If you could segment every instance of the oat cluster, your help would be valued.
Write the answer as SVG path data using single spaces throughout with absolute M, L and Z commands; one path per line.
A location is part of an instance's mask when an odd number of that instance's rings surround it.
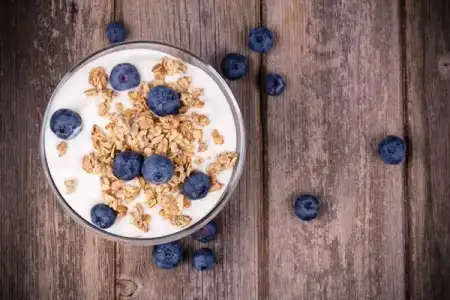
M 201 108 L 205 104 L 200 98 L 203 93 L 203 89 L 191 86 L 192 78 L 188 76 L 181 76 L 176 82 L 165 82 L 165 76 L 185 73 L 188 67 L 181 61 L 164 57 L 161 62 L 155 65 L 152 70 L 156 77 L 152 82 L 143 82 L 128 94 L 132 107 L 126 109 L 122 103 L 116 103 L 113 110 L 112 103 L 117 94 L 108 87 L 108 78 L 105 71 L 101 66 L 90 70 L 88 81 L 93 86 L 84 93 L 89 96 L 100 96 L 102 100 L 98 107 L 98 115 L 108 118 L 109 122 L 104 128 L 94 125 L 91 130 L 91 138 L 94 151 L 85 155 L 82 160 L 82 167 L 86 172 L 99 175 L 104 202 L 118 212 L 119 216 L 131 215 L 134 226 L 147 233 L 151 220 L 150 215 L 144 213 L 142 203 L 150 207 L 160 206 L 160 215 L 179 228 L 191 224 L 192 218 L 185 213 L 184 209 L 190 207 L 191 201 L 181 194 L 180 189 L 183 183 L 193 170 L 195 164 L 202 164 L 205 160 L 195 156 L 195 152 L 205 152 L 209 146 L 205 140 L 203 129 L 211 123 L 207 115 L 196 113 L 188 113 L 190 108 Z M 167 184 L 155 185 L 147 182 L 141 177 L 129 182 L 122 181 L 114 176 L 111 165 L 116 153 L 127 150 L 133 150 L 144 155 L 159 154 L 167 156 L 174 162 L 175 174 Z M 182 104 L 180 114 L 161 117 L 154 115 L 147 106 L 147 96 L 151 88 L 164 84 L 179 93 Z M 235 152 L 227 152 L 219 155 L 207 169 L 212 181 L 211 192 L 219 191 L 224 185 L 217 180 L 218 173 L 226 169 L 233 168 L 238 158 Z M 211 135 L 215 144 L 224 144 L 224 137 L 215 129 Z M 128 207 L 142 192 L 146 202 L 134 204 L 129 212 Z M 60 157 L 67 151 L 67 144 L 63 142 L 56 146 Z M 67 192 L 75 190 L 75 183 L 71 181 L 66 184 Z

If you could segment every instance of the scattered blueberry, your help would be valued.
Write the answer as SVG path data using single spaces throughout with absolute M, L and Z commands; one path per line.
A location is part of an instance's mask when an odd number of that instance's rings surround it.
M 271 95 L 272 96 L 277 96 L 283 93 L 285 89 L 286 85 L 285 79 L 280 75 L 278 74 L 268 74 L 265 76 L 264 83 L 264 88 L 267 94 Z
M 60 109 L 55 111 L 51 117 L 50 122 L 50 128 L 53 133 L 58 137 L 62 139 L 67 140 L 71 139 L 78 135 L 82 128 L 82 120 L 79 114 L 69 109 Z
M 209 270 L 213 268 L 217 261 L 215 253 L 210 249 L 208 248 L 203 248 L 196 250 L 193 254 L 192 261 L 192 265 L 196 270 L 201 271 Z
M 179 95 L 175 91 L 168 87 L 164 86 L 156 86 L 150 90 L 148 98 L 148 105 L 152 112 L 159 116 L 162 116 L 178 114 L 181 104 Z
M 101 203 L 94 205 L 91 209 L 90 213 L 91 217 L 91 221 L 97 226 L 103 229 L 105 229 L 111 227 L 114 223 L 116 219 L 117 213 L 116 211 L 107 205 L 102 203 Z
M 118 43 L 122 42 L 126 39 L 127 33 L 127 31 L 124 26 L 121 22 L 113 22 L 107 25 L 106 33 L 107 37 L 111 44 L 112 43 Z
M 159 268 L 164 269 L 172 269 L 182 262 L 184 252 L 184 248 L 182 244 L 178 241 L 174 241 L 169 243 L 157 245 L 154 246 L 152 252 L 152 260 L 155 265 Z
M 138 71 L 136 67 L 129 63 L 122 63 L 113 67 L 109 78 L 112 88 L 117 91 L 124 91 L 135 87 L 139 85 L 141 79 Z
M 406 151 L 406 146 L 403 140 L 396 136 L 387 136 L 381 140 L 378 146 L 378 152 L 381 158 L 385 164 L 394 165 L 400 164 L 404 160 Z
M 248 64 L 249 62 L 247 57 L 240 54 L 234 53 L 229 53 L 223 58 L 221 66 L 223 74 L 225 77 L 231 80 L 235 80 L 243 78 L 248 72 Z
M 265 27 L 259 27 L 252 29 L 249 34 L 248 41 L 248 45 L 250 49 L 256 52 L 263 53 L 267 53 L 273 46 L 273 35 L 271 31 L 267 28 Z
M 195 171 L 187 178 L 183 185 L 183 193 L 188 199 L 195 200 L 203 198 L 207 195 L 209 190 L 211 187 L 211 181 L 210 176 L 204 173 L 199 171 Z
M 217 222 L 214 220 L 212 220 L 203 227 L 201 228 L 196 232 L 192 234 L 192 237 L 197 240 L 203 243 L 206 243 L 210 241 L 214 240 L 217 234 Z
M 157 185 L 167 183 L 171 179 L 174 174 L 174 165 L 172 161 L 167 156 L 159 155 L 155 154 L 150 156 L 145 159 L 142 165 L 142 172 L 143 176 L 146 181 Z
M 318 200 L 315 196 L 309 195 L 301 195 L 295 200 L 294 207 L 294 211 L 297 217 L 301 219 L 301 220 L 308 221 L 314 219 L 318 216 L 320 208 L 320 205 Z
M 125 151 L 118 153 L 115 157 L 113 161 L 113 174 L 119 179 L 127 181 L 132 179 L 141 175 L 141 168 L 143 159 L 142 155 L 136 152 L 132 151 Z

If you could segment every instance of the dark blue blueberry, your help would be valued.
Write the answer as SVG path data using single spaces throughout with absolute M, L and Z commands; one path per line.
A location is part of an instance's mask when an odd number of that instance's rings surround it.
M 181 104 L 179 95 L 175 91 L 168 87 L 164 86 L 156 86 L 151 89 L 148 96 L 148 105 L 151 111 L 157 115 L 162 116 L 178 114 Z
M 122 42 L 126 39 L 127 33 L 127 31 L 124 26 L 121 22 L 113 22 L 107 25 L 106 33 L 107 37 L 111 44 L 112 43 L 118 43 Z
M 137 152 L 131 151 L 125 151 L 118 153 L 115 157 L 113 161 L 113 174 L 118 178 L 126 181 L 131 180 L 141 175 L 141 168 L 143 160 L 143 156 Z
M 116 219 L 117 213 L 116 211 L 107 205 L 102 203 L 98 203 L 100 204 L 97 204 L 92 207 L 90 212 L 92 224 L 93 223 L 100 228 L 105 229 L 111 227 L 114 223 Z
M 203 227 L 201 228 L 196 232 L 192 234 L 192 237 L 197 240 L 203 243 L 206 243 L 210 241 L 214 240 L 217 234 L 217 222 L 214 220 L 212 220 Z
M 277 74 L 268 74 L 265 76 L 264 83 L 264 88 L 267 94 L 271 95 L 272 96 L 277 96 L 283 93 L 284 89 L 285 91 L 286 84 L 285 80 L 281 75 Z
M 403 140 L 396 136 L 387 136 L 381 140 L 378 146 L 378 152 L 381 158 L 385 164 L 395 165 L 400 164 L 404 160 L 406 151 L 406 146 Z
M 51 117 L 50 122 L 50 128 L 53 133 L 58 137 L 62 139 L 67 140 L 71 139 L 78 135 L 82 128 L 82 120 L 79 114 L 69 109 L 60 109 L 55 111 Z
M 183 185 L 183 193 L 188 199 L 195 200 L 203 198 L 207 195 L 209 190 L 211 187 L 211 181 L 210 176 L 202 172 L 198 171 L 194 171 L 186 180 Z
M 273 35 L 271 31 L 267 28 L 265 27 L 258 27 L 253 29 L 252 29 L 249 34 L 248 45 L 250 49 L 256 52 L 263 53 L 267 53 L 273 46 Z
M 297 217 L 301 219 L 301 220 L 308 221 L 316 218 L 319 214 L 320 208 L 320 204 L 318 200 L 315 196 L 309 195 L 301 195 L 295 200 L 294 207 L 294 211 Z
M 203 248 L 196 250 L 193 254 L 192 261 L 192 265 L 196 270 L 201 271 L 209 270 L 213 268 L 217 261 L 216 255 L 215 254 L 211 249 L 207 248 Z
M 123 91 L 131 89 L 139 85 L 141 79 L 138 71 L 136 67 L 129 63 L 122 63 L 114 66 L 111 72 L 109 80 L 111 85 L 114 90 L 119 91 Z
M 234 53 L 229 53 L 223 58 L 221 66 L 223 74 L 227 79 L 234 80 L 240 79 L 244 77 L 248 72 L 248 58 L 240 54 Z
M 155 154 L 150 156 L 145 159 L 142 165 L 142 172 L 143 176 L 146 181 L 157 185 L 167 183 L 171 179 L 174 174 L 174 165 L 172 161 L 167 156 L 159 155 Z
M 180 264 L 183 258 L 184 248 L 182 244 L 178 241 L 174 241 L 169 243 L 157 245 L 154 246 L 152 252 L 152 260 L 155 265 L 159 268 L 164 269 L 171 269 L 175 267 Z

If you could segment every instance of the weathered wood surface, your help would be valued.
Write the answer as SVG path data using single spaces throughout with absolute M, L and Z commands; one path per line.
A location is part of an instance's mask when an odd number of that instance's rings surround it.
M 275 299 L 403 299 L 404 295 L 403 166 L 383 166 L 376 154 L 377 141 L 386 134 L 403 135 L 403 116 L 398 4 L 394 1 L 298 1 L 285 2 L 266 1 L 267 25 L 277 32 L 279 42 L 267 59 L 266 70 L 286 74 L 289 87 L 282 97 L 267 99 L 266 165 L 268 169 L 266 196 L 269 200 L 267 211 L 267 278 L 268 294 Z M 304 223 L 292 216 L 292 199 L 299 193 L 311 193 L 321 196 L 324 205 L 322 217 L 315 222 Z
M 408 135 L 411 143 L 406 177 L 407 195 L 407 220 L 408 228 L 407 267 L 410 299 L 450 299 L 450 286 L 447 281 L 450 276 L 450 159 L 450 3 L 446 1 L 419 1 L 407 0 L 405 10 L 405 58 L 406 108 Z
M 46 181 L 39 158 L 39 132 L 42 118 L 53 89 L 72 65 L 93 51 L 106 45 L 103 29 L 104 24 L 113 18 L 113 2 L 100 0 L 67 2 L 63 1 L 5 1 L 0 9 L 2 30 L 0 45 L 0 126 L 1 130 L 0 149 L 1 168 L 0 201 L 1 220 L 0 267 L 0 299 L 112 299 L 114 291 L 115 244 L 96 237 L 79 226 L 62 210 Z
M 273 0 L 203 1 L 90 0 L 58 1 L 7 0 L 0 9 L 0 203 L 0 299 L 322 299 L 450 299 L 450 289 L 446 281 L 450 274 L 450 203 L 449 198 L 450 116 L 450 4 L 442 0 L 315 1 L 311 0 L 277 1 Z M 194 272 L 188 259 L 180 268 L 166 272 L 157 269 L 149 262 L 150 248 L 117 244 L 100 239 L 79 226 L 62 211 L 44 178 L 38 156 L 39 129 L 44 110 L 52 91 L 67 70 L 84 56 L 107 45 L 104 35 L 105 24 L 114 19 L 124 21 L 131 34 L 130 38 L 162 41 L 190 50 L 217 68 L 224 53 L 234 51 L 250 55 L 251 70 L 247 79 L 229 83 L 238 99 L 246 121 L 248 156 L 243 179 L 229 204 L 219 216 L 220 236 L 211 245 L 221 261 L 213 271 L 202 273 Z M 381 164 L 375 150 L 378 139 L 387 134 L 405 136 L 410 152 L 406 164 L 394 167 Z M 319 195 L 324 203 L 322 217 L 306 225 L 295 218 L 291 210 L 294 195 L 307 192 Z M 249 29 L 264 23 L 276 32 L 277 44 L 267 56 L 248 52 L 245 39 Z M 288 87 L 284 95 L 274 98 L 260 93 L 258 77 L 265 72 L 279 72 L 287 77 Z M 202 245 L 187 237 L 184 241 L 189 253 Z

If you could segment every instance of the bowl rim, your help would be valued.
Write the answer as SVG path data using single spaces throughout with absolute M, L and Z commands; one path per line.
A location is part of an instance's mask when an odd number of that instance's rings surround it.
M 45 175 L 48 182 L 59 203 L 64 209 L 76 222 L 84 227 L 89 229 L 97 235 L 109 240 L 126 244 L 146 246 L 165 243 L 181 239 L 193 233 L 213 219 L 224 207 L 230 199 L 231 195 L 236 188 L 243 172 L 246 155 L 246 131 L 241 110 L 233 93 L 226 82 L 218 72 L 209 64 L 194 54 L 179 47 L 160 42 L 143 40 L 137 41 L 129 41 L 108 46 L 92 53 L 74 65 L 63 77 L 55 88 L 47 104 L 42 121 L 40 133 L 40 156 Z M 186 55 L 205 71 L 206 70 L 223 92 L 230 106 L 236 127 L 237 140 L 236 151 L 239 155 L 238 162 L 234 169 L 230 180 L 226 187 L 226 189 L 217 203 L 210 212 L 194 224 L 184 229 L 168 235 L 152 238 L 135 238 L 118 235 L 104 230 L 92 224 L 77 213 L 66 201 L 57 188 L 50 173 L 46 158 L 45 147 L 45 137 L 46 125 L 49 118 L 49 113 L 50 107 L 57 93 L 65 83 L 73 74 L 90 61 L 105 53 L 110 51 L 114 52 L 130 46 L 140 46 L 138 45 L 147 46 L 156 45 L 156 46 L 181 52 Z

